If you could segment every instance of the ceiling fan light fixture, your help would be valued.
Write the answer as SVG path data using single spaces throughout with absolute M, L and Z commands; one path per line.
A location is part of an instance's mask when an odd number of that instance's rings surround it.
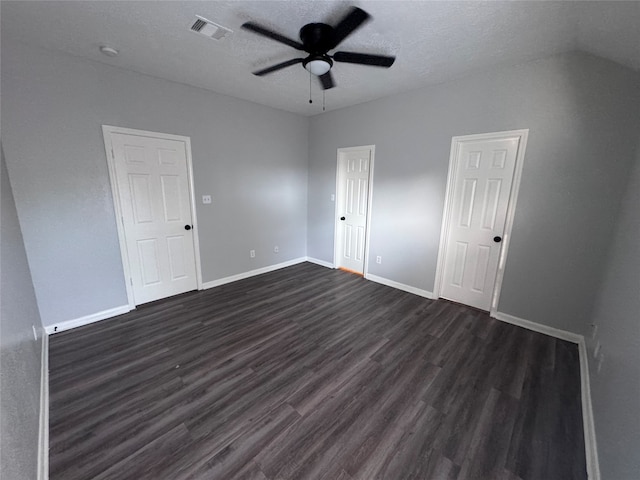
M 314 75 L 321 76 L 327 73 L 331 68 L 333 63 L 329 57 L 325 55 L 320 56 L 312 56 L 305 60 L 303 63 L 304 68 Z

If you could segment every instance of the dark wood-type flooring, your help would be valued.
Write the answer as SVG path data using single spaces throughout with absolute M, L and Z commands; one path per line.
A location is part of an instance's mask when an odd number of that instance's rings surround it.
M 323 479 L 327 480 L 414 479 L 570 480 L 586 478 L 577 346 L 489 318 L 487 314 L 442 300 L 433 301 L 368 281 L 355 275 L 306 263 L 201 292 L 193 292 L 139 307 L 128 314 L 50 337 L 50 471 L 52 480 L 99 479 Z

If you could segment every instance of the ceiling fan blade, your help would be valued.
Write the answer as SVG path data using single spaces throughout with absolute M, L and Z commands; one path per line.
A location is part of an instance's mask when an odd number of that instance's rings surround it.
M 253 22 L 246 22 L 241 27 L 245 29 L 279 42 L 285 44 L 294 48 L 298 50 L 305 50 L 302 44 L 294 40 L 288 38 L 280 34 L 268 29 Z
M 337 52 L 331 57 L 337 62 L 351 63 L 389 68 L 395 62 L 395 57 L 391 56 L 377 55 L 349 52 Z
M 332 88 L 335 87 L 335 83 L 330 70 L 324 74 L 320 76 L 319 77 L 323 90 L 327 90 Z
M 371 18 L 369 14 L 363 10 L 357 7 L 353 7 L 349 13 L 334 27 L 335 37 L 332 48 L 334 48 L 370 18 Z
M 298 58 L 289 60 L 252 73 L 257 76 L 262 76 L 284 68 L 303 62 L 303 58 Z

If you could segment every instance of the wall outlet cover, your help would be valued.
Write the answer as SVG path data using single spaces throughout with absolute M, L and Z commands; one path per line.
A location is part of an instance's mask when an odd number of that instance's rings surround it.
M 212 203 L 212 199 L 211 195 L 203 195 L 202 198 L 202 203 L 205 204 L 210 204 Z

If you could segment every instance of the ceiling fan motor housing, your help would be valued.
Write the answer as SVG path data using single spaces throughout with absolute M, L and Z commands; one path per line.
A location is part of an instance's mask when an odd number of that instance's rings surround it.
M 335 35 L 334 28 L 329 25 L 322 23 L 310 23 L 301 28 L 299 35 L 304 47 L 305 51 L 311 54 L 325 54 L 331 49 L 335 47 Z

